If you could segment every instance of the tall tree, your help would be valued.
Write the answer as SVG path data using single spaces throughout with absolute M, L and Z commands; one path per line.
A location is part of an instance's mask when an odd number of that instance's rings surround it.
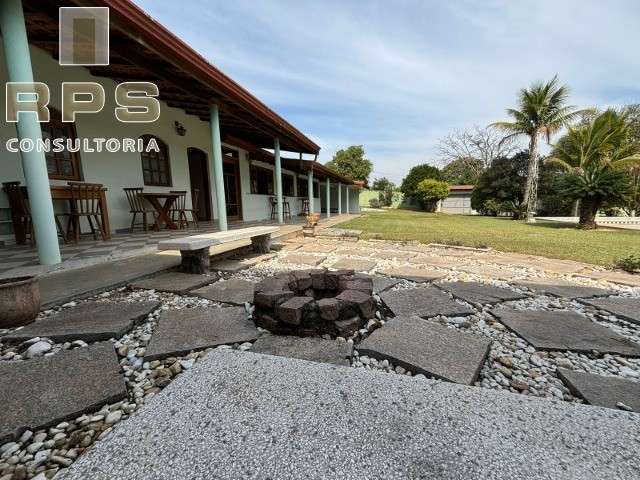
M 368 185 L 369 178 L 373 169 L 373 163 L 369 160 L 365 158 L 365 151 L 362 145 L 355 145 L 337 151 L 332 160 L 326 163 L 326 166 L 345 176 L 355 180 L 365 181 L 365 185 Z
M 518 97 L 518 108 L 507 109 L 507 113 L 514 121 L 497 122 L 489 126 L 508 132 L 505 141 L 524 135 L 529 138 L 529 161 L 526 185 L 524 195 L 524 201 L 526 205 L 526 219 L 528 223 L 533 223 L 537 204 L 539 169 L 539 141 L 543 136 L 550 144 L 551 137 L 561 129 L 569 125 L 589 110 L 578 110 L 574 107 L 566 104 L 569 94 L 569 88 L 559 83 L 556 75 L 550 81 L 534 83 L 531 87 L 520 90 Z
M 406 196 L 416 198 L 414 199 L 419 199 L 416 190 L 417 186 L 422 180 L 429 179 L 441 180 L 442 178 L 440 170 L 436 167 L 428 164 L 420 164 L 411 168 L 407 175 L 403 180 L 400 189 Z
M 605 204 L 611 206 L 624 204 L 629 194 L 629 169 L 640 165 L 640 146 L 633 141 L 631 127 L 628 114 L 610 109 L 596 116 L 589 125 L 570 128 L 567 134 L 560 139 L 547 162 L 564 168 L 567 172 L 563 179 L 564 190 L 568 196 L 580 200 L 580 216 L 579 223 L 582 228 L 593 229 L 597 227 L 595 219 L 598 210 Z
M 504 140 L 503 135 L 491 128 L 482 128 L 475 125 L 472 129 L 458 130 L 441 138 L 438 144 L 440 159 L 443 164 L 450 164 L 455 162 L 456 165 L 463 166 L 474 172 L 476 178 L 480 176 L 492 163 L 497 158 L 510 156 L 519 150 L 513 140 Z
M 380 203 L 384 206 L 391 206 L 393 203 L 393 199 L 396 188 L 395 184 L 385 177 L 382 177 L 374 180 L 372 185 L 372 189 L 379 192 L 379 199 Z
M 453 160 L 442 168 L 442 179 L 453 185 L 458 184 L 476 184 L 481 175 L 485 170 L 485 168 L 481 161 L 476 159 L 459 159 Z

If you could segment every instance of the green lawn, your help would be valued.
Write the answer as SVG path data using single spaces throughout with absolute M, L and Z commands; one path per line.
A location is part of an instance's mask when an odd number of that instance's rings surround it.
M 339 226 L 343 228 L 362 229 L 364 238 L 377 238 L 393 240 L 415 240 L 425 243 L 439 243 L 469 246 L 488 246 L 497 250 L 545 256 L 550 258 L 569 259 L 602 265 L 609 265 L 618 259 L 628 256 L 632 253 L 640 254 L 640 231 L 607 230 L 583 231 L 569 225 L 556 222 L 539 222 L 535 224 L 527 224 L 509 219 L 489 217 L 435 214 L 405 210 L 389 210 L 385 212 L 364 212 L 362 216 Z

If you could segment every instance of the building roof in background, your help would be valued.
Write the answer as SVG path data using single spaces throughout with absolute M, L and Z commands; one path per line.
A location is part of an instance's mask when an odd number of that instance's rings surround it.
M 62 6 L 108 7 L 110 11 L 110 65 L 85 67 L 95 76 L 112 78 L 117 81 L 151 81 L 158 85 L 161 99 L 172 107 L 178 108 L 205 121 L 210 121 L 209 106 L 213 103 L 219 104 L 221 135 L 235 135 L 263 148 L 273 148 L 274 138 L 279 137 L 282 150 L 312 154 L 318 154 L 320 147 L 237 83 L 208 61 L 187 44 L 129 0 L 23 0 L 30 43 L 51 53 L 56 59 L 58 55 L 58 9 Z
M 449 187 L 450 191 L 470 191 L 474 190 L 475 186 L 476 185 L 450 185 Z

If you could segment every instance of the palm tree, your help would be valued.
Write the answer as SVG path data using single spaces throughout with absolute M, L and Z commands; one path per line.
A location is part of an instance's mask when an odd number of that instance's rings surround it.
M 640 165 L 640 146 L 633 141 L 628 115 L 610 109 L 598 115 L 588 124 L 569 129 L 554 148 L 552 155 L 546 162 L 556 164 L 569 173 L 562 178 L 563 191 L 569 196 L 580 201 L 580 216 L 579 223 L 582 228 L 591 229 L 596 228 L 595 218 L 598 210 L 605 204 L 612 206 L 624 204 L 630 191 L 630 169 Z
M 502 141 L 510 140 L 518 136 L 525 135 L 529 137 L 529 159 L 527 179 L 524 196 L 524 202 L 526 206 L 526 222 L 533 224 L 537 201 L 539 166 L 539 151 L 538 144 L 540 137 L 544 136 L 549 144 L 552 135 L 585 113 L 590 110 L 576 110 L 575 107 L 566 105 L 569 93 L 568 87 L 559 85 L 557 75 L 547 82 L 538 82 L 527 88 L 520 90 L 517 109 L 507 109 L 508 115 L 512 117 L 514 121 L 506 122 L 497 122 L 489 125 L 510 133 Z

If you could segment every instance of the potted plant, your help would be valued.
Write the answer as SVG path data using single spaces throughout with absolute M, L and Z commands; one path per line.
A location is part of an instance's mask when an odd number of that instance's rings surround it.
M 16 327 L 28 324 L 34 321 L 40 310 L 40 292 L 37 278 L 32 276 L 27 276 L 23 277 L 19 277 L 0 279 L 0 328 L 9 328 Z

